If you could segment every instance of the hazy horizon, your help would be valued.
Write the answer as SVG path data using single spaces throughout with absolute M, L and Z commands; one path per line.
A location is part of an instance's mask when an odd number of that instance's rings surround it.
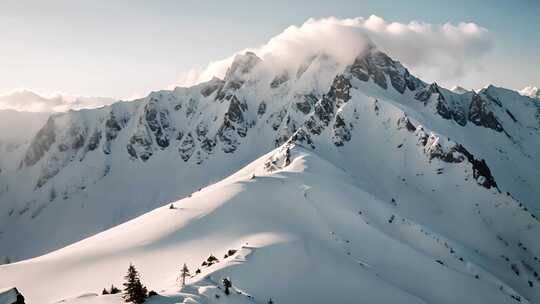
M 146 95 L 150 91 L 170 88 L 178 84 L 191 83 L 206 70 L 210 63 L 229 58 L 236 53 L 247 48 L 260 49 L 271 39 L 281 34 L 290 26 L 300 27 L 310 18 L 320 19 L 334 16 L 338 19 L 377 16 L 385 21 L 387 29 L 395 25 L 411 29 L 415 24 L 432 27 L 432 32 L 412 41 L 387 35 L 378 40 L 390 41 L 390 56 L 399 60 L 426 81 L 433 81 L 450 88 L 457 85 L 470 89 L 477 89 L 492 84 L 518 90 L 528 86 L 540 86 L 540 75 L 536 72 L 540 62 L 534 52 L 540 44 L 537 39 L 533 39 L 535 29 L 540 27 L 540 22 L 535 14 L 540 7 L 539 3 L 534 1 L 507 2 L 494 0 L 488 4 L 480 1 L 460 1 L 450 4 L 439 1 L 415 0 L 415 11 L 406 8 L 411 4 L 386 1 L 341 1 L 333 4 L 322 2 L 310 5 L 304 1 L 292 3 L 276 2 L 272 4 L 237 1 L 233 3 L 184 1 L 156 1 L 151 3 L 138 1 L 46 1 L 7 1 L 0 5 L 0 23 L 5 30 L 0 35 L 5 42 L 0 58 L 0 96 L 19 89 L 26 89 L 45 95 L 60 93 L 87 96 L 104 96 L 119 99 L 129 99 Z M 437 40 L 443 28 L 448 25 L 459 28 L 461 24 L 472 24 L 482 30 L 475 36 L 463 37 L 465 30 L 451 33 L 443 39 L 445 43 Z M 410 56 L 420 49 L 428 49 L 423 57 Z M 277 10 L 280 6 L 284 8 L 280 15 L 267 14 L 269 10 Z M 378 29 L 369 28 L 370 34 L 382 32 Z

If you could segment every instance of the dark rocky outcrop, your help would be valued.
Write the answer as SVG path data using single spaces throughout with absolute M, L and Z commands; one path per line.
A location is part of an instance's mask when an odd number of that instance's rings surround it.
M 288 81 L 290 78 L 288 73 L 286 72 L 276 76 L 271 82 L 270 85 L 270 87 L 274 89 L 277 88 Z
M 333 126 L 334 138 L 334 144 L 337 146 L 343 146 L 345 141 L 346 142 L 347 142 L 351 140 L 351 130 L 350 126 L 347 125 L 344 119 L 340 113 L 337 113 L 335 121 Z
M 55 125 L 53 117 L 50 117 L 47 121 L 45 125 L 41 128 L 32 141 L 31 145 L 30 145 L 23 160 L 23 164 L 26 166 L 32 166 L 40 160 L 50 148 L 56 140 Z
M 316 103 L 314 113 L 305 123 L 307 130 L 313 134 L 317 135 L 321 134 L 322 130 L 329 125 L 334 118 L 336 110 L 351 99 L 350 90 L 352 86 L 348 78 L 342 75 L 338 75 L 334 79 L 328 93 L 323 95 L 321 99 Z
M 227 97 L 229 100 L 229 106 L 227 111 L 224 116 L 223 123 L 220 127 L 216 135 L 223 144 L 222 149 L 225 153 L 230 153 L 235 151 L 239 145 L 239 137 L 246 137 L 248 126 L 249 125 L 244 117 L 244 112 L 247 111 L 247 104 L 238 100 L 235 95 L 230 95 Z
M 317 101 L 317 100 L 316 96 L 312 94 L 307 94 L 309 95 L 304 95 L 296 96 L 296 100 L 300 100 L 294 104 L 296 108 L 297 109 L 304 114 L 309 114 Z
M 350 73 L 358 79 L 362 81 L 367 81 L 371 79 L 379 86 L 384 89 L 388 89 L 387 76 L 389 77 L 390 83 L 395 90 L 402 94 L 404 93 L 406 89 L 413 91 L 421 87 L 423 84 L 420 80 L 410 74 L 408 70 L 402 66 L 399 62 L 393 60 L 383 52 L 373 49 L 371 49 L 368 54 L 357 57 L 353 63 L 349 68 Z
M 503 128 L 497 119 L 494 113 L 489 108 L 487 101 L 482 98 L 479 94 L 474 94 L 472 97 L 469 109 L 469 114 L 468 119 L 477 126 L 481 126 L 487 128 L 492 129 L 498 132 L 502 132 Z
M 264 115 L 266 112 L 267 105 L 266 104 L 263 100 L 259 105 L 257 112 L 257 115 L 260 116 Z
M 21 294 L 17 288 L 14 287 L 0 292 L 0 304 L 25 304 L 25 299 L 23 295 Z
M 144 114 L 146 122 L 150 130 L 153 134 L 157 144 L 163 149 L 169 146 L 170 142 L 170 127 L 169 114 L 168 110 L 160 107 L 158 99 L 152 96 L 147 104 L 146 103 Z
M 424 146 L 424 150 L 430 161 L 435 158 L 448 163 L 460 163 L 466 160 L 472 165 L 473 173 L 473 177 L 477 182 L 480 185 L 487 189 L 494 188 L 500 191 L 490 169 L 484 159 L 478 159 L 463 146 L 460 144 L 453 144 L 447 148 L 445 148 L 438 142 L 439 138 L 433 134 L 426 138 L 428 139 L 422 141 Z
M 195 149 L 195 142 L 193 137 L 191 133 L 188 133 L 184 138 L 178 150 L 181 157 L 184 161 L 188 161 L 193 154 Z
M 101 130 L 95 130 L 91 137 L 89 139 L 87 146 L 87 151 L 92 151 L 96 150 L 99 146 L 102 137 L 102 133 Z
M 442 92 L 439 86 L 435 82 L 422 90 L 418 91 L 415 95 L 415 99 L 420 101 L 427 105 L 430 99 L 434 95 L 436 95 L 435 100 L 435 108 L 438 115 L 445 119 L 449 120 L 453 120 L 457 123 L 462 126 L 466 125 L 467 121 L 464 110 L 460 104 L 450 103 Z
M 215 77 L 213 79 L 209 81 L 206 85 L 201 88 L 201 94 L 205 97 L 207 97 L 213 94 L 214 92 L 219 91 L 223 88 L 224 82 L 224 81 Z
M 117 137 L 122 128 L 122 127 L 116 116 L 113 111 L 111 111 L 105 123 L 105 143 L 103 147 L 103 152 L 106 154 L 110 154 L 111 150 L 111 144 L 113 140 Z
M 416 131 L 416 127 L 410 122 L 409 118 L 405 115 L 404 115 L 397 120 L 397 128 L 400 129 L 408 129 L 406 130 L 410 132 L 414 132 Z

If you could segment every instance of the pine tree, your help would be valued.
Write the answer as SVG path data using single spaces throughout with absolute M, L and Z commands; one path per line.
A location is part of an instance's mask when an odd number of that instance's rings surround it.
M 135 268 L 133 264 L 130 264 L 127 275 L 125 277 L 126 282 L 123 285 L 125 286 L 124 290 L 125 294 L 124 293 L 124 298 L 126 302 L 130 302 L 136 304 L 140 304 L 144 303 L 144 302 L 147 297 L 147 291 L 146 287 L 142 285 L 138 272 Z
M 273 300 L 272 299 L 271 297 L 268 302 L 268 304 L 274 304 Z
M 174 205 L 172 202 L 169 207 L 169 209 L 175 209 Z
M 229 295 L 230 293 L 229 288 L 233 287 L 232 286 L 232 283 L 230 279 L 228 278 L 223 278 L 222 282 L 224 286 L 225 290 L 226 291 L 224 291 L 226 295 Z
M 112 285 L 111 284 L 110 293 L 111 294 L 116 294 L 120 292 L 120 291 L 116 286 Z
M 190 273 L 188 268 L 186 264 L 184 262 L 184 264 L 181 270 L 182 286 L 185 286 L 185 280 L 187 276 L 190 276 Z
M 102 292 L 102 295 L 106 295 L 109 294 L 109 293 L 105 287 Z

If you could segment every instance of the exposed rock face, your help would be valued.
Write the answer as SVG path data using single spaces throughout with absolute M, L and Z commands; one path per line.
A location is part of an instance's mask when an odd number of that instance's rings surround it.
M 13 288 L 9 289 L 0 291 L 0 304 L 25 304 L 25 299 L 23 295 L 19 292 L 17 288 Z
M 165 148 L 169 146 L 171 133 L 171 129 L 169 118 L 169 113 L 167 109 L 159 108 L 159 99 L 152 97 L 149 102 L 145 107 L 145 116 L 146 122 L 149 128 L 152 132 L 157 143 L 161 148 Z
M 129 142 L 126 147 L 128 152 L 130 156 L 136 159 L 139 158 L 143 161 L 148 160 L 153 154 L 153 143 L 150 131 L 148 127 L 145 125 L 142 115 L 139 119 L 139 126 L 134 134 L 130 137 Z
M 276 76 L 272 81 L 270 84 L 270 87 L 274 89 L 277 88 L 288 81 L 290 78 L 289 74 L 286 72 Z
M 317 101 L 317 97 L 312 94 L 308 95 L 306 95 L 296 96 L 296 97 L 299 101 L 295 103 L 296 109 L 297 109 L 304 114 L 309 114 Z
M 259 117 L 260 116 L 261 116 L 265 114 L 266 112 L 267 105 L 266 104 L 263 100 L 259 105 L 257 113 Z
M 31 166 L 38 162 L 45 154 L 50 149 L 51 145 L 55 142 L 56 138 L 55 130 L 55 126 L 53 117 L 50 117 L 47 121 L 43 128 L 38 132 L 27 151 L 25 156 L 23 162 L 25 166 Z
M 285 168 L 291 163 L 291 153 L 290 151 L 294 144 L 290 142 L 286 144 L 276 153 L 275 153 L 268 158 L 265 163 L 265 170 L 270 172 Z
M 215 92 L 219 91 L 222 89 L 225 82 L 222 80 L 218 78 L 214 77 L 210 82 L 201 89 L 201 95 L 205 97 L 207 97 L 211 95 Z
M 393 60 L 384 53 L 377 50 L 371 50 L 367 56 L 363 56 L 356 59 L 350 68 L 351 74 L 361 81 L 367 81 L 371 79 L 384 90 L 388 88 L 387 79 L 387 75 L 390 80 L 390 83 L 395 90 L 402 94 L 404 93 L 406 89 L 413 91 L 423 86 L 423 83 L 418 79 L 410 74 L 408 70 L 402 66 L 399 62 Z
M 405 115 L 401 117 L 400 117 L 397 122 L 397 128 L 400 129 L 406 129 L 410 132 L 414 132 L 416 131 L 416 127 L 410 122 L 409 118 Z
M 474 94 L 471 101 L 469 111 L 469 120 L 476 125 L 491 129 L 501 133 L 504 129 L 497 119 L 494 113 L 489 109 L 488 104 L 480 95 Z
M 105 143 L 103 148 L 103 152 L 106 154 L 110 154 L 111 150 L 111 143 L 115 140 L 122 128 L 121 124 L 120 123 L 115 115 L 113 111 L 111 111 L 108 118 L 105 123 Z
M 178 150 L 181 157 L 184 161 L 188 161 L 193 154 L 195 149 L 195 142 L 193 137 L 191 133 L 188 133 L 184 138 Z
M 344 142 L 350 141 L 351 139 L 351 127 L 347 125 L 344 119 L 341 114 L 337 114 L 336 117 L 335 122 L 333 126 L 334 136 L 334 144 L 337 146 L 343 146 Z
M 494 188 L 499 189 L 490 169 L 484 159 L 478 159 L 464 147 L 460 144 L 448 141 L 443 145 L 439 136 L 435 135 L 433 133 L 426 137 L 425 133 L 419 136 L 423 138 L 421 141 L 424 147 L 424 151 L 430 160 L 435 158 L 448 163 L 460 163 L 466 160 L 472 165 L 473 173 L 473 177 L 477 182 L 478 184 L 487 189 Z
M 171 138 L 174 138 L 175 129 L 171 122 L 169 110 L 163 104 L 162 100 L 166 99 L 172 102 L 172 98 L 164 95 L 164 93 L 152 93 L 144 106 L 142 115 L 139 117 L 135 132 L 132 134 L 126 147 L 128 153 L 132 158 L 146 161 L 154 154 L 156 149 L 163 150 L 167 148 L 170 144 Z M 121 124 L 115 124 L 114 132 L 115 138 L 117 133 L 122 129 Z M 155 142 L 157 147 L 153 147 Z M 187 108 L 186 113 L 190 110 Z
M 229 99 L 229 106 L 227 111 L 224 116 L 223 123 L 219 129 L 217 135 L 219 139 L 223 144 L 221 149 L 226 153 L 230 153 L 235 151 L 240 144 L 239 137 L 245 137 L 247 133 L 248 125 L 243 113 L 247 110 L 247 104 L 238 100 L 236 96 L 232 95 L 228 95 L 225 99 Z
M 101 142 L 102 134 L 101 130 L 94 130 L 94 132 L 89 139 L 86 150 L 87 152 L 96 150 L 99 146 L 100 142 Z
M 481 185 L 486 188 L 489 189 L 493 187 L 499 190 L 498 186 L 487 164 L 484 159 L 476 159 L 473 154 L 468 151 L 461 145 L 457 145 L 455 149 L 459 152 L 463 154 L 472 165 L 473 167 L 473 176 L 477 181 Z
M 456 103 L 452 103 L 446 98 L 444 94 L 435 82 L 422 90 L 418 91 L 415 95 L 415 99 L 422 101 L 426 106 L 433 97 L 435 104 L 435 108 L 438 114 L 443 118 L 448 120 L 452 119 L 461 126 L 465 126 L 467 122 L 465 112 L 461 104 Z

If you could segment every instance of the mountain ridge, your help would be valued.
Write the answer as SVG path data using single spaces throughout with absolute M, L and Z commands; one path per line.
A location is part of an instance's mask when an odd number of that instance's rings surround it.
M 252 53 L 237 56 L 223 81 L 217 78 L 193 87 L 153 92 L 148 97 L 131 102 L 122 102 L 98 109 L 77 111 L 53 115 L 35 138 L 13 176 L 3 175 L 1 181 L 10 187 L 0 198 L 6 205 L 3 216 L 13 236 L 20 221 L 40 221 L 42 213 L 58 202 L 66 207 L 63 213 L 91 206 L 96 217 L 104 205 L 118 204 L 116 214 L 97 224 L 109 227 L 155 207 L 164 201 L 173 200 L 212 182 L 218 181 L 257 156 L 283 144 L 292 138 L 316 150 L 321 149 L 314 139 L 328 133 L 328 140 L 336 147 L 343 147 L 355 137 L 354 123 L 358 115 L 358 106 L 352 108 L 347 101 L 360 98 L 377 116 L 380 108 L 388 105 L 396 109 L 394 123 L 419 133 L 427 121 L 431 130 L 455 140 L 447 152 L 438 147 L 444 136 L 436 135 L 433 139 L 428 132 L 418 138 L 429 152 L 428 162 L 435 156 L 457 161 L 449 155 L 459 153 L 475 166 L 474 179 L 487 187 L 510 192 L 532 210 L 539 212 L 532 199 L 538 192 L 527 181 L 538 172 L 538 166 L 527 161 L 516 165 L 508 160 L 497 163 L 501 156 L 485 152 L 474 142 L 484 135 L 487 147 L 497 145 L 496 151 L 527 155 L 530 160 L 538 156 L 535 146 L 540 119 L 528 113 L 534 108 L 539 114 L 538 106 L 514 92 L 490 86 L 478 92 L 456 94 L 435 84 L 427 84 L 412 75 L 398 62 L 376 49 L 371 49 L 347 66 L 341 66 L 325 55 L 307 59 L 306 64 L 300 64 L 296 73 L 265 70 L 264 61 Z M 65 236 L 58 235 L 46 251 L 82 238 L 79 231 Z M 90 216 L 82 231 L 87 235 L 100 231 Z M 157 176 L 159 181 L 153 193 L 141 193 Z M 20 257 L 47 252 L 37 246 Z M 26 238 L 41 238 L 32 231 L 20 228 Z M 526 172 L 516 181 L 514 173 L 503 176 L 501 172 Z M 464 128 L 476 136 L 469 138 L 458 128 Z M 178 189 L 172 185 L 180 179 L 185 184 Z M 114 182 L 117 189 L 113 190 L 103 183 Z M 66 224 L 59 221 L 56 232 Z M 19 254 L 9 253 L 5 254 L 15 259 Z M 521 104 L 507 101 L 518 98 Z M 40 225 L 48 225 L 49 220 L 44 219 Z M 203 170 L 207 177 L 194 171 Z M 504 150 L 510 141 L 510 152 Z M 146 170 L 148 176 L 140 175 Z M 225 159 L 231 164 L 222 164 Z

